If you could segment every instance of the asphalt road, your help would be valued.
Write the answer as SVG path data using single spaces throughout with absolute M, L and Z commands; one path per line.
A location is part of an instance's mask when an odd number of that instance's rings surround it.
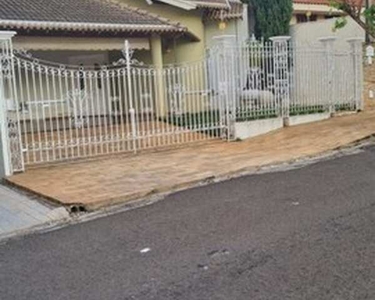
M 354 300 L 375 299 L 375 148 L 370 148 L 362 153 L 319 163 L 291 171 L 249 176 L 178 193 L 150 206 L 72 226 L 48 233 L 30 236 L 0 245 L 0 300 L 14 299 L 70 299 L 133 299 L 188 300 L 223 299 L 227 300 L 244 299 L 301 299 Z

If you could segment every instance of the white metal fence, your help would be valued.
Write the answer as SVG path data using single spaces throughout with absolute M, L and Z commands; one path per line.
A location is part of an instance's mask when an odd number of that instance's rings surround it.
M 282 37 L 270 42 L 260 42 L 253 40 L 244 45 L 236 46 L 228 46 L 230 55 L 236 57 L 235 61 L 237 65 L 230 67 L 236 82 L 236 94 L 235 98 L 236 112 L 236 122 L 248 121 L 262 119 L 280 117 L 286 118 L 291 116 L 330 112 L 353 111 L 362 109 L 362 74 L 360 46 L 357 41 L 353 41 L 352 51 L 343 51 L 332 47 L 333 40 L 325 39 L 313 47 L 307 48 L 288 41 L 287 37 Z
M 109 66 L 94 66 L 90 68 L 77 66 L 63 66 L 38 60 L 24 53 L 14 52 L 10 38 L 2 42 L 0 84 L 2 146 L 9 159 L 7 174 L 22 170 L 29 165 L 122 152 L 134 152 L 145 149 L 218 138 L 235 139 L 234 123 L 293 115 L 361 109 L 361 53 L 353 42 L 353 51 L 341 52 L 333 50 L 331 41 L 325 41 L 315 49 L 304 49 L 290 43 L 287 38 L 277 38 L 270 42 L 260 43 L 253 40 L 243 45 L 223 43 L 212 49 L 207 57 L 194 63 L 160 67 L 145 66 L 131 59 L 132 52 L 127 42 L 123 60 Z

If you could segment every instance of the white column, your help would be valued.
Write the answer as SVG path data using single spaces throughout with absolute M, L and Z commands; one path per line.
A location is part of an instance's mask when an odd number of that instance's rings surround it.
M 21 156 L 22 164 L 23 169 L 23 162 L 22 158 L 21 145 L 18 146 L 20 153 L 11 153 L 11 144 L 9 130 L 8 110 L 7 103 L 8 99 L 6 99 L 5 89 L 6 80 L 14 80 L 10 77 L 13 77 L 13 66 L 12 39 L 16 34 L 16 32 L 8 31 L 0 31 L 0 137 L 1 135 L 0 144 L 0 177 L 11 176 L 13 173 L 12 154 L 16 157 Z M 14 88 L 14 84 L 12 83 L 7 86 L 12 89 Z M 20 137 L 18 135 L 16 143 Z M 17 125 L 19 120 L 16 120 Z M 4 76 L 11 76 L 7 78 Z M 16 107 L 17 111 L 18 107 Z
M 356 110 L 364 110 L 363 91 L 363 51 L 362 53 L 363 39 L 361 38 L 351 38 L 346 41 L 350 44 L 352 53 L 351 54 L 353 58 L 354 85 L 355 95 L 356 106 Z
M 333 83 L 334 77 L 334 44 L 336 40 L 336 37 L 330 36 L 332 37 L 324 37 L 319 39 L 319 41 L 323 44 L 325 51 L 325 62 L 326 70 L 325 74 L 326 77 L 324 81 L 326 84 L 326 90 L 324 94 L 327 95 L 327 101 L 330 113 L 334 113 L 335 112 L 334 85 L 334 81 Z
M 150 41 L 151 45 L 151 50 L 152 62 L 156 70 L 157 74 L 155 82 L 156 90 L 156 102 L 158 106 L 158 110 L 160 117 L 164 117 L 166 113 L 165 102 L 164 91 L 163 68 L 162 42 L 161 37 L 157 35 L 151 37 Z

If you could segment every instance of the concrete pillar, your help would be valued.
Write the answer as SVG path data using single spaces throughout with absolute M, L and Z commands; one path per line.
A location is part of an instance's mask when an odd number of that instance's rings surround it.
M 230 46 L 235 44 L 236 42 L 236 36 L 234 35 L 220 35 L 212 37 L 212 42 L 214 46 Z
M 158 111 L 157 112 L 160 117 L 164 117 L 166 115 L 164 90 L 165 90 L 163 78 L 163 65 L 162 44 L 161 37 L 157 35 L 151 37 L 150 41 L 151 45 L 151 50 L 152 62 L 156 70 L 155 84 L 156 92 L 156 103 Z
M 24 166 L 20 135 L 19 114 L 17 109 L 10 114 L 9 111 L 9 106 L 13 105 L 17 108 L 18 107 L 14 73 L 12 39 L 16 34 L 16 32 L 6 31 L 0 31 L 0 43 L 2 51 L 0 54 L 1 61 L 5 63 L 0 64 L 0 147 L 0 178 L 7 176 L 12 175 L 15 169 L 18 171 L 24 170 Z M 4 92 L 8 87 L 8 93 Z

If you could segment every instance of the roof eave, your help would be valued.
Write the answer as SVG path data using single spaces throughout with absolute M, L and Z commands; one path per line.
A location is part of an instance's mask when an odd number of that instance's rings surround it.
M 184 0 L 157 0 L 159 1 L 169 5 L 173 6 L 186 10 L 193 10 L 197 8 L 197 5 L 188 1 Z
M 293 4 L 293 8 L 294 12 L 304 12 L 308 10 L 308 11 L 322 13 L 343 13 L 342 11 L 328 5 L 324 4 L 316 4 L 298 3 L 298 2 Z
M 216 9 L 230 9 L 230 6 L 226 5 L 227 4 L 210 3 L 199 3 L 198 5 L 197 3 L 197 8 L 201 8 Z
M 228 9 L 230 8 L 230 4 L 226 0 L 226 3 L 224 4 L 208 2 L 193 3 L 189 1 L 183 0 L 157 0 L 160 2 L 183 9 L 188 10 L 200 9 L 204 8 L 215 9 Z
M 54 30 L 88 31 L 108 31 L 131 32 L 148 32 L 152 33 L 159 32 L 169 32 L 182 33 L 188 30 L 184 27 L 176 26 L 172 25 L 140 24 L 113 24 L 97 23 L 61 22 L 33 21 L 10 20 L 0 20 L 0 26 L 6 27 L 10 27 L 16 29 L 31 29 Z

